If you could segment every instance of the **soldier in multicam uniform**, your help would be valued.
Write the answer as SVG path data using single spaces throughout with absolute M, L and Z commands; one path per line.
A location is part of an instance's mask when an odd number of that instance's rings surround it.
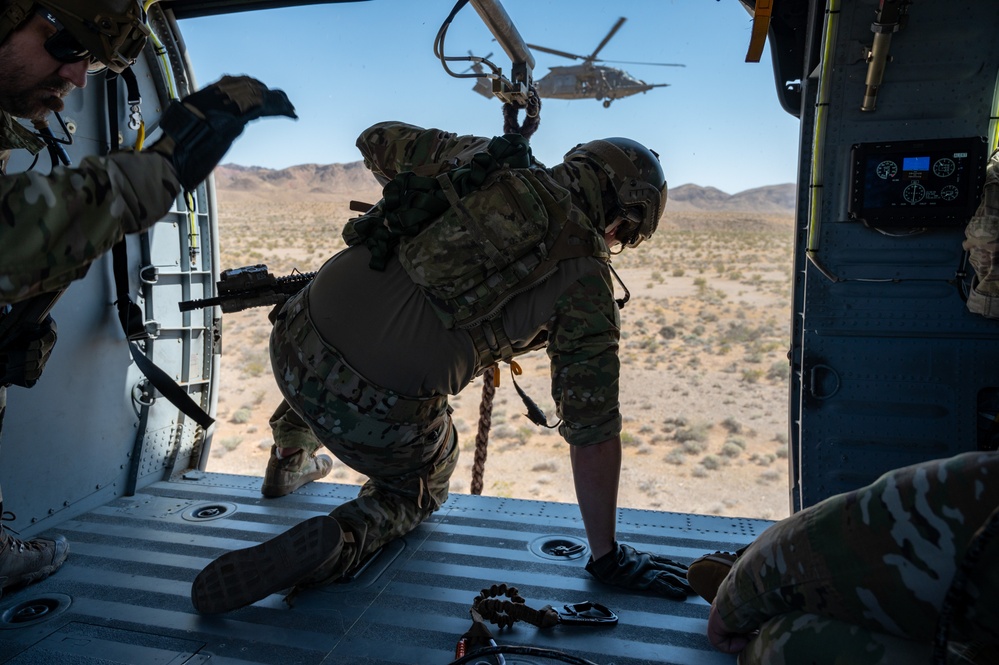
M 65 95 L 86 85 L 88 74 L 107 68 L 119 72 L 130 66 L 143 48 L 149 31 L 139 0 L 0 0 L 0 239 L 0 318 L 47 292 L 59 291 L 85 275 L 90 265 L 125 234 L 144 231 L 168 212 L 183 187 L 194 188 L 206 177 L 247 122 L 263 115 L 295 115 L 286 97 L 247 77 L 227 78 L 171 105 L 160 120 L 164 136 L 146 151 L 117 153 L 103 158 L 87 157 L 76 168 L 60 167 L 47 176 L 34 172 L 6 175 L 6 165 L 12 150 L 23 149 L 37 155 L 47 143 L 14 119 L 43 120 L 50 111 L 62 111 Z M 8 385 L 31 387 L 38 379 L 57 337 L 50 317 L 43 322 L 29 321 L 14 328 L 0 352 L 0 427 L 4 412 Z M 65 537 L 19 540 L 0 526 L 0 591 L 38 581 L 55 571 L 69 555 Z
M 999 538 L 994 537 L 999 526 L 999 453 L 971 452 L 947 459 L 927 462 L 889 472 L 867 487 L 829 498 L 773 525 L 736 557 L 730 555 L 724 577 L 725 553 L 711 554 L 690 564 L 690 582 L 697 593 L 712 601 L 707 636 L 722 651 L 739 654 L 739 664 L 793 665 L 819 662 L 879 665 L 940 662 L 982 665 L 999 663 Z M 938 628 L 949 625 L 949 649 L 944 656 Z M 951 589 L 960 577 L 963 594 Z
M 586 569 L 603 582 L 681 599 L 687 596 L 684 566 L 616 542 L 616 506 L 621 457 L 619 396 L 619 307 L 614 298 L 609 261 L 611 247 L 635 247 L 654 232 L 666 201 L 666 182 L 656 154 L 630 139 L 614 138 L 579 145 L 550 170 L 533 161 L 524 141 L 521 165 L 548 204 L 525 205 L 531 215 L 500 214 L 511 207 L 483 185 L 478 203 L 457 194 L 459 179 L 499 154 L 518 155 L 517 136 L 485 139 L 393 122 L 373 125 L 357 139 L 366 164 L 385 186 L 385 195 L 373 212 L 348 224 L 344 236 L 350 246 L 327 261 L 312 283 L 277 311 L 270 344 L 274 373 L 286 400 L 271 419 L 276 445 L 264 482 L 265 495 L 285 494 L 316 476 L 317 464 L 305 462 L 322 444 L 347 465 L 369 477 L 356 498 L 257 546 L 224 554 L 201 571 L 192 588 L 193 605 L 203 613 L 227 612 L 292 586 L 297 590 L 333 582 L 363 563 L 383 545 L 410 532 L 443 504 L 459 453 L 447 395 L 456 394 L 495 362 L 545 346 L 551 361 L 552 393 L 561 422 L 559 430 L 569 444 L 576 492 L 592 555 Z M 558 238 L 525 282 L 498 287 L 502 294 L 472 290 L 451 301 L 433 297 L 415 281 L 468 262 L 443 233 L 439 245 L 422 248 L 434 258 L 414 256 L 409 240 L 386 241 L 386 231 L 412 223 L 416 240 L 435 227 L 420 225 L 445 214 L 465 215 L 472 224 L 479 212 L 490 234 L 513 236 L 548 213 L 547 233 Z M 457 311 L 475 295 L 493 303 L 493 308 L 462 328 Z M 442 209 L 425 200 L 453 187 Z M 411 199 L 405 198 L 422 183 L 429 186 Z M 499 272 L 481 282 L 492 285 Z

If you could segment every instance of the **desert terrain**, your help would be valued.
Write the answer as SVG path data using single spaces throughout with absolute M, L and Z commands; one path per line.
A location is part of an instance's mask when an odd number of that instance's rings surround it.
M 622 313 L 622 401 L 624 454 L 619 505 L 623 507 L 772 519 L 788 516 L 788 360 L 794 189 L 788 184 L 733 195 L 687 184 L 673 190 L 657 235 L 638 250 L 615 257 L 614 266 L 633 296 Z M 359 163 L 344 165 L 305 165 L 280 171 L 230 166 L 217 170 L 222 268 L 264 263 L 277 275 L 314 271 L 343 245 L 339 235 L 352 199 L 373 202 L 379 197 L 378 187 Z M 269 367 L 267 307 L 223 315 L 221 393 L 208 470 L 261 476 L 273 441 L 267 421 L 280 398 Z M 574 503 L 568 448 L 557 432 L 530 423 L 504 364 L 493 404 L 483 495 Z M 482 389 L 481 378 L 452 399 L 462 455 L 450 485 L 453 492 L 469 493 Z M 547 356 L 541 351 L 517 359 L 523 370 L 517 384 L 555 421 L 549 389 Z M 359 484 L 365 479 L 336 460 L 328 481 Z

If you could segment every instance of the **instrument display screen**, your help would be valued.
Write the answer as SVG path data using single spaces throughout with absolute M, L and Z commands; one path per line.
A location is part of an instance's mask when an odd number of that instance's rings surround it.
M 860 220 L 869 226 L 881 228 L 914 228 L 936 226 L 963 226 L 974 213 L 981 195 L 985 169 L 986 143 L 982 137 L 858 144 L 853 147 L 850 198 L 848 212 L 851 218 Z

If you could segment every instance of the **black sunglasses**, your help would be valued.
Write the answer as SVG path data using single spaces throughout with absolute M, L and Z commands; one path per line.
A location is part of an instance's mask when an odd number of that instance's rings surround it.
M 44 46 L 47 52 L 56 60 L 63 63 L 72 64 L 89 58 L 88 71 L 97 71 L 104 68 L 104 64 L 91 54 L 61 22 L 46 9 L 39 7 L 35 13 L 56 28 L 56 32 L 45 41 Z

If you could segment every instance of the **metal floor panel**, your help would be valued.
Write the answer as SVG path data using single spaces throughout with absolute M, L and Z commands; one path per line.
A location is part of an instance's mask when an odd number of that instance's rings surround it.
M 385 664 L 445 665 L 453 660 L 456 640 L 470 627 L 469 607 L 481 589 L 500 582 L 517 587 L 531 608 L 590 600 L 605 604 L 620 615 L 618 626 L 600 628 L 560 626 L 543 630 L 520 622 L 511 629 L 493 629 L 498 642 L 558 649 L 601 665 L 673 664 L 678 665 L 732 664 L 736 659 L 714 651 L 704 637 L 708 605 L 697 597 L 679 603 L 597 585 L 582 568 L 587 552 L 567 558 L 548 553 L 554 547 L 586 542 L 576 505 L 454 494 L 437 514 L 405 538 L 390 545 L 350 582 L 301 594 L 291 609 L 279 593 L 228 615 L 200 616 L 190 604 L 190 585 L 197 573 L 218 554 L 258 543 L 353 496 L 357 486 L 316 483 L 282 499 L 263 500 L 259 493 L 260 478 L 195 472 L 185 477 L 149 486 L 134 497 L 121 498 L 58 526 L 71 543 L 70 559 L 54 577 L 0 599 L 0 663 L 20 664 L 126 665 Z M 732 550 L 749 542 L 772 522 L 765 521 L 623 509 L 618 520 L 620 540 L 685 562 L 713 550 Z M 510 656 L 508 665 L 555 662 L 530 656 Z

